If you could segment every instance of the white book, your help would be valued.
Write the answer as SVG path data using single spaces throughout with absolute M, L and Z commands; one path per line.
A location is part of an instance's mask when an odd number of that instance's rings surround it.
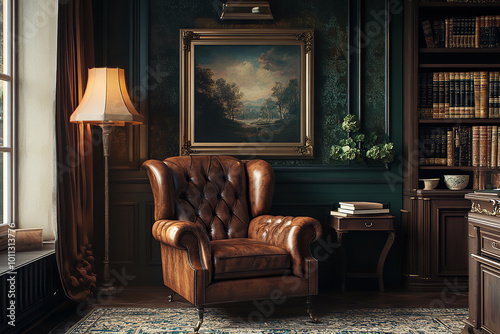
M 365 209 L 380 209 L 384 208 L 382 203 L 370 202 L 339 202 L 340 208 L 350 209 L 354 210 Z
M 345 217 L 350 216 L 350 214 L 341 212 L 335 211 L 332 210 L 330 213 L 330 215 L 335 216 L 341 217 Z
M 352 214 L 360 215 L 358 214 L 375 214 L 386 213 L 390 213 L 390 209 L 383 209 L 385 208 L 377 209 L 371 209 L 357 210 L 353 210 L 341 208 L 340 208 L 337 210 L 341 213 Z

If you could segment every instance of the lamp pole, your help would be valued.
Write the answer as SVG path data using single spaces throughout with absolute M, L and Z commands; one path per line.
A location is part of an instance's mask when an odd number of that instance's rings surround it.
M 104 124 L 101 125 L 102 131 L 103 146 L 104 164 L 104 189 L 105 193 L 104 210 L 104 217 L 105 229 L 104 234 L 105 240 L 104 259 L 103 263 L 104 265 L 103 280 L 102 284 L 103 290 L 110 290 L 114 287 L 110 281 L 109 254 L 109 163 L 108 163 L 110 154 L 109 151 L 109 138 L 112 131 L 112 125 Z

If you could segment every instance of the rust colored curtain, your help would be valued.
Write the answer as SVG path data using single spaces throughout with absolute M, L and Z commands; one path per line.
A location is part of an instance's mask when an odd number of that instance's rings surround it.
M 58 226 L 56 251 L 60 276 L 66 295 L 71 299 L 77 301 L 85 301 L 96 293 L 96 280 L 92 247 L 93 231 L 93 196 L 92 147 L 91 129 L 89 125 L 77 125 L 69 122 L 70 116 L 77 107 L 83 95 L 86 85 L 88 69 L 94 67 L 94 46 L 93 25 L 91 0 L 71 0 L 60 2 L 58 17 L 58 54 L 56 108 L 56 125 L 58 172 Z

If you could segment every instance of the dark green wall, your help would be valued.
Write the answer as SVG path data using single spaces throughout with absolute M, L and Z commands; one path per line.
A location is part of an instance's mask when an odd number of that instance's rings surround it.
M 377 201 L 387 203 L 396 219 L 398 231 L 397 241 L 389 256 L 386 266 L 386 279 L 389 287 L 399 287 L 401 275 L 400 212 L 402 205 L 402 164 L 401 160 L 402 138 L 402 14 L 391 16 L 389 49 L 390 55 L 390 92 L 389 96 L 390 114 L 390 140 L 395 143 L 396 161 L 388 169 L 378 166 L 339 165 L 328 158 L 330 146 L 344 135 L 338 128 L 342 119 L 349 111 L 349 86 L 358 86 L 361 77 L 362 97 L 361 107 L 366 125 L 383 132 L 385 95 L 380 77 L 386 70 L 379 53 L 384 51 L 382 34 L 376 36 L 377 42 L 362 48 L 362 54 L 366 58 L 364 76 L 350 75 L 348 61 L 343 50 L 355 31 L 349 31 L 349 0 L 280 0 L 270 1 L 275 20 L 271 23 L 232 24 L 220 23 L 216 9 L 217 1 L 195 0 L 176 1 L 150 0 L 146 11 L 144 4 L 138 6 L 139 1 L 95 0 L 94 4 L 96 45 L 96 62 L 98 66 L 118 66 L 124 68 L 129 77 L 141 78 L 149 73 L 162 73 L 159 81 L 149 74 L 152 83 L 144 95 L 136 95 L 146 107 L 149 119 L 147 128 L 149 157 L 160 159 L 178 154 L 179 130 L 179 28 L 313 28 L 315 32 L 315 160 L 272 160 L 276 173 L 276 187 L 272 212 L 296 215 L 310 215 L 320 220 L 324 228 L 323 241 L 335 239 L 326 219 L 332 204 L 342 200 Z M 151 238 L 149 234 L 152 217 L 151 196 L 145 174 L 136 170 L 112 170 L 111 200 L 115 205 L 115 217 L 122 220 L 128 218 L 120 208 L 135 202 L 138 209 L 130 209 L 133 218 L 126 230 L 142 238 Z M 114 261 L 118 267 L 124 264 L 137 275 L 137 279 L 131 284 L 162 284 L 159 266 L 156 241 L 111 240 L 112 253 L 119 254 L 120 247 L 135 247 L 140 255 L 132 255 L 126 260 Z M 377 266 L 370 247 L 378 247 L 384 235 L 375 234 L 351 235 L 348 240 L 351 244 L 350 253 L 367 265 Z M 338 289 L 335 254 L 327 253 L 320 265 L 321 289 Z M 96 248 L 99 256 L 99 242 L 102 241 L 99 211 L 100 203 L 96 203 Z M 375 22 L 367 10 L 363 17 L 366 23 Z M 138 56 L 137 47 L 141 48 L 141 61 L 135 63 L 133 58 Z M 326 242 L 320 242 L 313 246 L 323 249 Z M 115 140 L 115 146 L 120 148 L 120 141 Z M 160 275 L 151 279 L 148 275 Z M 391 3 L 401 6 L 396 0 Z M 120 154 L 117 148 L 113 154 Z

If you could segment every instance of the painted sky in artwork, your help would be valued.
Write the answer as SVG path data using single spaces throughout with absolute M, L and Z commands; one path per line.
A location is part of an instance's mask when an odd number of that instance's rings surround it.
M 195 60 L 195 64 L 203 68 L 210 68 L 214 73 L 214 81 L 222 77 L 228 82 L 234 82 L 240 87 L 240 91 L 244 93 L 242 101 L 255 101 L 268 98 L 272 93 L 271 89 L 278 80 L 286 85 L 290 79 L 300 79 L 300 46 L 296 45 L 196 45 L 194 54 Z

